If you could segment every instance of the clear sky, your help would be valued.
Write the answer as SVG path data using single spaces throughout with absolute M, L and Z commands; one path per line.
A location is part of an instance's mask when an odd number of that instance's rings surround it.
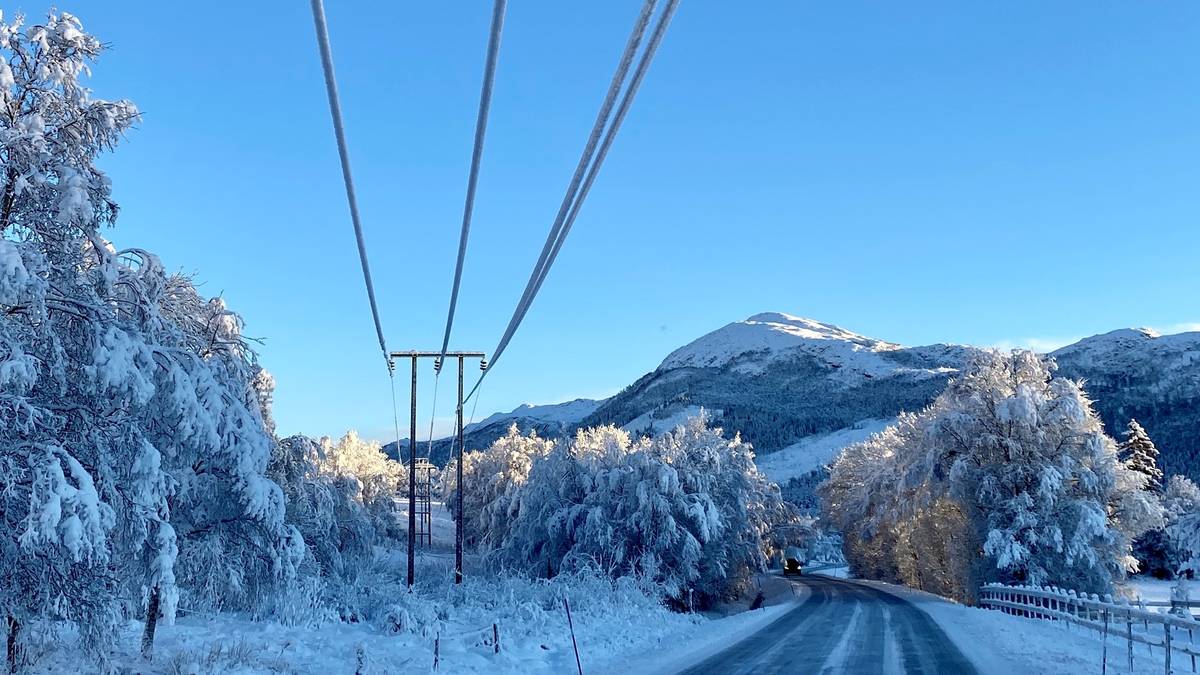
M 781 311 L 835 323 L 870 336 L 907 344 L 942 342 L 1046 346 L 1124 326 L 1181 327 L 1200 320 L 1200 4 L 1193 2 L 730 2 L 682 0 L 679 13 L 588 203 L 532 311 L 482 393 L 478 416 L 520 404 L 609 395 L 656 366 L 670 350 L 726 323 L 763 311 Z M 260 357 L 277 378 L 276 411 L 280 433 L 337 434 L 350 426 L 378 439 L 390 436 L 392 414 L 387 380 L 373 332 L 343 193 L 307 2 L 60 2 L 111 46 L 91 81 L 99 96 L 132 98 L 146 114 L 125 145 L 103 161 L 123 210 L 113 241 L 157 252 L 169 269 L 186 269 L 245 316 L 247 333 L 264 339 Z M 396 349 L 438 348 L 447 305 L 491 2 L 372 2 L 330 1 L 327 9 L 364 221 L 388 342 Z M 528 277 L 640 2 L 510 2 L 471 244 L 452 347 L 491 351 Z M 452 384 L 442 383 L 438 417 L 452 412 Z M 45 4 L 5 3 L 38 18 Z

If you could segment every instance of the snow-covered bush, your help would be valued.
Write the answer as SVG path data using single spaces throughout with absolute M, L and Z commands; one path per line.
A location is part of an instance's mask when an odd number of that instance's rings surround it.
M 139 116 L 131 102 L 98 100 L 79 81 L 103 46 L 65 12 L 28 27 L 21 18 L 0 22 L 0 362 L 0 568 L 0 610 L 12 630 L 39 618 L 76 622 L 86 643 L 100 656 L 119 618 L 144 611 L 150 596 L 170 619 L 180 592 L 212 593 L 234 605 L 255 601 L 252 591 L 287 577 L 296 558 L 299 535 L 284 523 L 284 495 L 264 474 L 273 444 L 263 406 L 270 385 L 242 337 L 240 320 L 218 299 L 203 299 L 187 277 L 166 274 L 156 256 L 140 250 L 117 251 L 99 233 L 117 214 L 108 178 L 92 164 L 99 153 L 113 148 Z
M 573 440 L 561 443 L 532 462 L 527 479 L 519 489 L 515 517 L 492 556 L 495 560 L 533 574 L 550 576 L 588 566 L 603 570 L 611 577 L 629 576 L 643 578 L 659 586 L 668 597 L 681 598 L 687 589 L 694 589 L 701 601 L 741 591 L 752 573 L 768 565 L 776 529 L 795 520 L 796 512 L 780 498 L 778 488 L 755 469 L 751 447 L 737 438 L 727 439 L 701 415 L 662 437 L 633 441 L 625 431 L 609 426 L 579 430 Z
M 1156 500 L 1145 498 L 1146 477 L 1118 462 L 1115 443 L 1106 435 L 1079 383 L 1053 377 L 1053 364 L 1030 352 L 1016 351 L 1010 354 L 984 353 L 922 413 L 901 415 L 897 424 L 863 443 L 850 447 L 836 460 L 822 492 L 827 515 L 845 533 L 847 557 L 858 574 L 893 580 L 969 600 L 982 583 L 993 581 L 1042 585 L 1050 583 L 1091 592 L 1110 592 L 1112 583 L 1137 566 L 1130 554 L 1132 538 L 1162 521 Z

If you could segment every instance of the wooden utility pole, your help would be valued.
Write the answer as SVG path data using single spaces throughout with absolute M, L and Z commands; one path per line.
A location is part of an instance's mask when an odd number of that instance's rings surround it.
M 442 351 L 404 351 L 389 353 L 389 359 L 407 358 L 411 361 L 410 432 L 408 514 L 407 586 L 411 589 L 415 580 L 417 450 L 417 367 L 419 358 L 435 358 L 435 371 L 440 372 Z M 488 367 L 484 352 L 472 352 L 457 351 L 444 353 L 446 357 L 456 358 L 458 362 L 458 392 L 456 410 L 457 473 L 456 526 L 455 583 L 462 583 L 463 532 L 463 476 L 462 463 L 464 439 L 463 416 L 464 360 L 468 358 L 479 358 L 481 371 Z
M 464 542 L 463 521 L 463 495 L 464 491 L 463 478 L 464 433 L 463 422 L 464 357 L 458 356 L 458 380 L 456 414 L 456 440 L 457 444 L 456 467 L 456 521 L 455 584 L 461 584 L 463 577 L 463 546 Z
M 417 368 L 418 356 L 414 353 L 411 357 L 411 384 L 410 449 L 408 500 L 408 535 L 407 566 L 407 585 L 411 592 L 415 579 L 416 499 L 417 431 Z

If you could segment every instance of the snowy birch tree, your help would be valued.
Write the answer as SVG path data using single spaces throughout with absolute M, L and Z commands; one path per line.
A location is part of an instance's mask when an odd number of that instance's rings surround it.
M 407 489 L 407 472 L 404 466 L 388 457 L 379 443 L 362 439 L 355 430 L 350 430 L 335 443 L 328 438 L 323 438 L 317 464 L 319 471 L 328 476 L 352 483 L 354 499 L 366 510 L 377 533 L 386 536 L 398 536 L 398 528 L 396 496 Z
M 464 453 L 463 464 L 464 483 L 467 487 L 463 494 L 464 526 L 464 539 L 466 544 L 487 551 L 495 549 L 503 542 L 519 513 L 521 489 L 526 485 L 533 462 L 549 454 L 555 442 L 538 437 L 535 431 L 523 436 L 514 423 L 504 435 L 495 441 L 485 450 Z M 456 511 L 458 485 L 455 460 L 450 462 L 444 471 L 443 490 L 445 504 L 452 514 Z
M 767 566 L 779 530 L 798 521 L 798 513 L 781 499 L 778 488 L 757 472 L 750 447 L 738 438 L 726 439 L 719 428 L 711 428 L 703 414 L 660 438 L 632 440 L 624 430 L 609 426 L 579 430 L 571 442 L 560 442 L 548 453 L 535 458 L 519 492 L 515 518 L 494 558 L 536 574 L 551 574 L 582 567 L 597 568 L 612 576 L 636 576 L 659 586 L 667 596 L 679 600 L 692 588 L 701 603 L 742 591 L 753 573 Z M 509 496 L 502 503 L 513 504 Z
M 1137 567 L 1130 553 L 1132 538 L 1162 521 L 1156 500 L 1146 498 L 1144 478 L 1118 462 L 1115 443 L 1106 436 L 1088 398 L 1077 383 L 1053 376 L 1053 364 L 1030 352 L 1016 351 L 1010 354 L 984 353 L 922 413 L 902 416 L 897 426 L 846 450 L 835 463 L 822 493 L 829 517 L 846 532 L 847 555 L 856 571 L 970 599 L 981 583 L 995 581 L 1058 585 L 1090 592 L 1110 590 L 1112 582 Z
M 76 622 L 86 645 L 100 658 L 119 618 L 155 605 L 170 619 L 181 587 L 204 597 L 228 590 L 234 596 L 287 574 L 300 537 L 284 523 L 284 494 L 264 475 L 274 440 L 265 428 L 261 371 L 241 334 L 241 321 L 218 300 L 201 298 L 188 278 L 167 275 L 156 257 L 142 250 L 117 251 L 99 233 L 118 216 L 108 178 L 93 164 L 98 154 L 115 146 L 139 116 L 131 102 L 96 99 L 80 81 L 102 49 L 76 18 L 64 12 L 27 26 L 22 17 L 0 21 L 0 234 L 0 444 L 5 450 L 0 457 L 0 567 L 11 582 L 0 586 L 0 608 L 13 634 L 30 621 L 54 619 Z

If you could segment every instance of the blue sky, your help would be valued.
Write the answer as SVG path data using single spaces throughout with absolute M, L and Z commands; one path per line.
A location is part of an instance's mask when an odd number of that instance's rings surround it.
M 937 342 L 1046 346 L 1124 326 L 1184 327 L 1199 321 L 1200 212 L 1200 5 L 1193 2 L 831 3 L 685 0 L 588 203 L 526 322 L 482 392 L 478 416 L 519 404 L 608 395 L 655 367 L 669 351 L 710 330 L 761 311 L 785 311 L 907 345 Z M 391 435 L 391 403 L 364 293 L 342 189 L 307 2 L 119 3 L 88 1 L 58 3 L 112 46 L 91 80 L 98 96 L 132 98 L 146 117 L 119 152 L 103 159 L 124 211 L 110 238 L 160 253 L 168 268 L 188 271 L 245 316 L 248 334 L 265 338 L 260 357 L 277 378 L 276 411 L 280 433 L 336 434 L 352 426 L 377 439 Z M 446 311 L 491 2 L 331 2 L 327 10 L 363 215 L 388 341 L 395 348 L 437 348 Z M 492 351 L 537 255 L 636 10 L 637 0 L 586 3 L 513 0 L 509 9 L 474 225 L 453 347 Z M 443 383 L 438 417 L 451 412 L 453 386 Z M 37 18 L 46 6 L 21 1 L 15 6 Z M 421 417 L 426 425 L 431 391 L 425 389 Z

